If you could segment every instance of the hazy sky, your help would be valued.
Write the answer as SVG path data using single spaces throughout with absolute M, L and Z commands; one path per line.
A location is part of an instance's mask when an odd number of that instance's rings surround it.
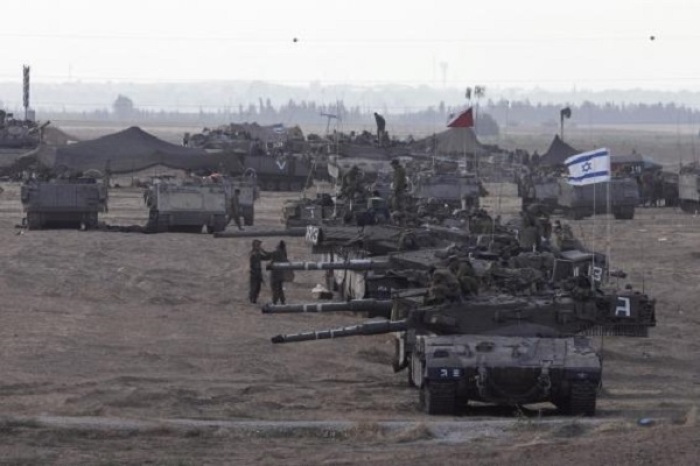
M 32 81 L 114 81 L 267 80 L 281 83 L 305 85 L 314 80 L 351 85 L 392 82 L 410 85 L 442 85 L 444 62 L 447 86 L 538 87 L 560 90 L 621 88 L 700 89 L 700 30 L 700 0 L 537 0 L 379 1 L 358 0 L 343 2 L 303 0 L 222 1 L 158 0 L 16 0 L 2 5 L 0 80 L 21 80 L 21 64 L 32 65 Z

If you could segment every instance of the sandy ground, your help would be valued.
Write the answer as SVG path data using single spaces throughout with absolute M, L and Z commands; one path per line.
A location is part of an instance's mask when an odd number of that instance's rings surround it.
M 379 336 L 275 346 L 268 339 L 278 333 L 351 324 L 359 318 L 352 315 L 262 315 L 257 307 L 247 303 L 247 257 L 250 239 L 216 239 L 204 234 L 139 234 L 62 230 L 27 232 L 15 228 L 22 216 L 18 185 L 4 184 L 0 200 L 0 295 L 3 299 L 0 325 L 0 463 L 5 464 L 474 464 L 699 464 L 696 408 L 700 400 L 698 286 L 700 270 L 700 219 L 671 209 L 640 209 L 632 222 L 599 220 L 578 222 L 574 230 L 590 245 L 605 251 L 608 227 L 614 240 L 608 243 L 613 263 L 630 274 L 629 280 L 657 298 L 658 325 L 647 339 L 606 338 L 599 342 L 605 361 L 604 385 L 599 401 L 599 415 L 591 421 L 476 407 L 465 417 L 435 419 L 420 413 L 415 390 L 406 387 L 404 373 L 393 374 L 389 364 L 393 349 L 390 336 Z M 109 213 L 102 218 L 110 224 L 144 224 L 147 214 L 137 190 L 112 190 Z M 265 192 L 257 206 L 257 225 L 278 226 L 284 195 Z M 288 302 L 311 301 L 310 289 L 322 279 L 318 272 L 303 272 L 287 288 Z M 287 239 L 290 259 L 311 258 L 302 238 Z M 264 238 L 264 247 L 271 250 L 280 238 Z M 504 209 L 512 203 L 490 199 L 490 205 Z M 641 418 L 651 418 L 652 426 L 638 426 Z M 268 301 L 270 294 L 266 286 L 261 301 Z

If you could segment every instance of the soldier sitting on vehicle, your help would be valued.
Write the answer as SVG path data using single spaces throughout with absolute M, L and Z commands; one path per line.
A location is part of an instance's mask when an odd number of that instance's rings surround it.
M 457 279 L 460 285 L 462 295 L 467 296 L 477 295 L 479 290 L 479 284 L 477 275 L 468 257 L 451 256 L 448 260 L 448 265 L 449 269 Z
M 441 304 L 447 302 L 454 302 L 461 301 L 462 297 L 460 282 L 450 270 L 446 268 L 437 268 L 432 271 L 431 278 L 431 285 L 425 300 L 425 304 Z

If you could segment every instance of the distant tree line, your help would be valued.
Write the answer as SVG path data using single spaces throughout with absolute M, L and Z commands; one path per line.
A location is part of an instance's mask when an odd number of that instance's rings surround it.
M 283 123 L 288 126 L 299 125 L 303 128 L 339 128 L 345 131 L 369 129 L 373 130 L 374 122 L 373 113 L 376 109 L 357 106 L 346 106 L 341 100 L 334 104 L 319 104 L 313 101 L 296 101 L 292 99 L 283 104 L 275 106 L 271 100 L 260 98 L 258 102 L 206 111 L 189 112 L 142 109 L 126 95 L 119 95 L 114 102 L 112 108 L 92 111 L 53 111 L 39 112 L 38 118 L 58 121 L 65 120 L 83 120 L 101 122 L 119 122 L 138 125 L 152 123 L 212 127 L 233 122 L 256 122 L 262 125 Z M 569 124 L 692 124 L 700 120 L 698 111 L 688 107 L 671 103 L 645 104 L 598 104 L 587 102 L 577 105 L 533 103 L 529 101 L 487 100 L 476 107 L 476 132 L 481 135 L 498 135 L 501 127 L 528 126 L 558 126 L 560 111 L 565 106 L 571 109 L 572 116 Z M 442 102 L 437 105 L 418 110 L 408 110 L 401 112 L 379 111 L 386 117 L 388 130 L 398 136 L 405 136 L 419 128 L 429 131 L 444 128 L 451 115 L 462 110 L 465 106 L 449 106 Z

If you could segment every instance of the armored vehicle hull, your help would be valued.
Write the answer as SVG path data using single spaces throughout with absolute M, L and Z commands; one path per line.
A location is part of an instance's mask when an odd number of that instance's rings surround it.
M 145 196 L 146 203 L 149 208 L 149 217 L 146 229 L 151 232 L 163 232 L 171 230 L 201 230 L 205 225 L 211 232 L 219 232 L 224 230 L 228 222 L 227 198 L 225 189 L 222 184 L 191 185 L 178 185 L 167 183 L 155 183 L 147 192 Z
M 83 227 L 87 229 L 98 227 L 98 213 L 106 211 L 108 194 L 107 187 L 93 179 L 79 179 L 77 180 L 55 180 L 51 182 L 40 182 L 32 181 L 22 186 L 21 191 L 21 199 L 26 217 L 26 224 L 28 229 L 33 230 L 54 226 Z
M 479 199 L 482 194 L 482 189 L 476 176 L 463 176 L 452 174 L 424 173 L 420 173 L 414 177 L 411 196 L 426 203 L 445 204 L 454 209 L 467 208 L 479 207 Z
M 149 218 L 146 228 L 148 232 L 163 232 L 173 230 L 186 230 L 199 231 L 205 226 L 209 232 L 217 233 L 224 230 L 231 219 L 231 198 L 235 189 L 240 189 L 239 202 L 240 214 L 246 225 L 252 225 L 254 221 L 254 203 L 257 196 L 257 190 L 254 182 L 248 178 L 218 178 L 216 182 L 197 182 L 175 183 L 158 180 L 151 185 L 144 194 L 144 200 L 149 209 Z
M 640 203 L 639 190 L 635 180 L 631 178 L 613 178 L 610 182 L 579 186 L 572 186 L 564 179 L 559 180 L 559 187 L 558 206 L 571 218 L 577 220 L 597 214 L 611 213 L 616 219 L 627 220 L 633 219 L 636 206 Z M 608 207 L 608 193 L 610 205 Z
M 511 405 L 521 405 L 544 402 L 551 402 L 565 414 L 591 416 L 595 414 L 597 389 L 601 379 L 602 369 L 600 358 L 587 338 L 548 338 L 481 335 L 448 335 L 444 336 L 418 336 L 411 360 L 410 376 L 412 384 L 419 388 L 421 405 L 428 414 L 447 415 L 457 414 L 471 401 Z
M 695 213 L 700 209 L 700 174 L 692 171 L 679 174 L 679 193 L 680 207 L 684 212 Z

